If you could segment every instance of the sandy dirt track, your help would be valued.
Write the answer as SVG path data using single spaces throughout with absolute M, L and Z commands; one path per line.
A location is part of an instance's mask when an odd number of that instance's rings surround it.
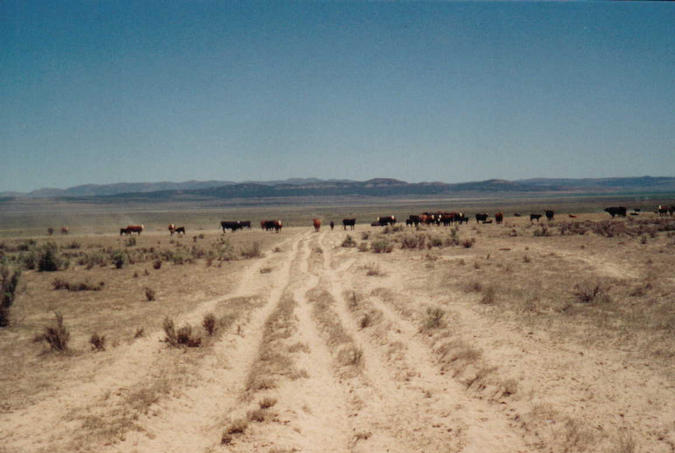
M 340 247 L 344 234 L 325 229 L 318 233 L 301 228 L 280 247 L 280 253 L 267 252 L 264 257 L 247 264 L 232 293 L 193 305 L 177 321 L 198 325 L 205 314 L 217 310 L 227 313 L 229 324 L 211 342 L 196 350 L 172 350 L 162 342 L 163 332 L 155 332 L 142 339 L 109 352 L 110 358 L 84 382 L 72 382 L 32 406 L 0 415 L 0 451 L 222 452 L 474 452 L 675 451 L 675 399 L 668 373 L 622 355 L 550 337 L 546 331 L 532 331 L 509 319 L 498 319 L 477 305 L 473 294 L 430 285 L 423 255 L 383 257 Z M 578 260 L 605 277 L 633 277 L 633 271 L 602 257 L 560 253 L 560 259 Z M 444 309 L 443 328 L 424 326 L 434 306 Z M 630 442 L 619 440 L 633 431 L 643 448 L 630 450 Z M 381 276 L 367 276 L 364 269 L 379 265 Z M 528 252 L 552 253 L 545 247 Z

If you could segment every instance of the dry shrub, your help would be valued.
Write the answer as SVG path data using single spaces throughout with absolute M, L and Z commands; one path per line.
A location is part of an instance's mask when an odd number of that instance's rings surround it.
M 482 292 L 483 288 L 483 286 L 481 282 L 477 281 L 474 281 L 465 286 L 465 291 L 470 293 L 471 292 Z
M 360 348 L 352 344 L 349 344 L 339 350 L 338 355 L 338 361 L 343 365 L 358 367 L 363 363 L 363 350 Z
M 461 245 L 465 248 L 471 248 L 475 244 L 476 240 L 475 238 L 469 238 L 471 239 L 467 239 L 461 242 Z
M 372 242 L 372 246 L 371 247 L 374 253 L 390 253 L 393 249 L 393 244 L 389 240 L 385 238 L 381 238 Z
M 233 439 L 233 435 L 240 434 L 244 433 L 248 426 L 248 420 L 241 418 L 233 421 L 230 424 L 225 430 L 222 435 L 221 440 L 221 444 L 226 445 L 231 443 Z
M 161 269 L 162 263 L 162 261 L 158 259 L 157 259 L 153 261 L 153 267 L 156 271 L 157 270 Z
M 273 272 L 271 267 L 262 267 L 259 272 L 262 274 L 265 274 Z
M 573 296 L 578 303 L 588 304 L 601 303 L 605 303 L 610 301 L 609 296 L 599 283 L 584 282 L 586 283 L 582 283 L 576 284 L 573 291 Z
M 202 325 L 206 331 L 209 336 L 213 335 L 216 329 L 216 318 L 214 314 L 213 313 L 209 313 L 204 316 L 204 317 L 202 321 Z
M 259 401 L 259 405 L 260 409 L 267 409 L 273 407 L 277 402 L 276 398 L 266 397 Z
M 21 270 L 10 271 L 9 267 L 0 264 L 0 327 L 4 327 L 8 325 L 10 319 L 9 310 L 15 299 L 16 291 L 21 273 Z
M 105 336 L 101 336 L 97 333 L 93 333 L 90 338 L 89 342 L 91 345 L 93 351 L 104 351 L 105 349 Z
M 358 246 L 358 251 L 360 252 L 364 252 L 368 251 L 369 247 L 367 242 L 360 242 Z
M 52 286 L 54 290 L 67 290 L 72 292 L 85 291 L 99 291 L 103 289 L 105 284 L 102 280 L 97 284 L 93 284 L 86 282 L 69 282 L 61 278 L 57 278 L 52 281 Z
M 278 253 L 282 252 L 282 249 L 281 248 L 277 246 L 277 248 L 276 246 L 273 250 L 274 253 Z
M 480 301 L 481 304 L 490 305 L 494 304 L 495 303 L 495 299 L 496 293 L 495 287 L 490 285 L 486 287 L 483 293 L 483 295 Z
M 514 379 L 509 379 L 505 381 L 504 381 L 501 386 L 502 396 L 510 396 L 516 394 L 518 389 L 518 381 Z
M 426 236 L 423 234 L 405 234 L 401 239 L 401 249 L 424 249 L 426 241 Z
M 138 327 L 140 328 L 137 328 L 134 334 L 134 338 L 140 338 L 144 336 L 144 328 L 142 327 Z
M 426 311 L 426 315 L 423 326 L 424 330 L 436 329 L 444 326 L 444 322 L 445 312 L 441 308 L 435 307 L 428 307 Z
M 372 323 L 372 319 L 368 313 L 365 313 L 361 318 L 359 321 L 359 327 L 362 329 L 369 327 Z
M 147 301 L 154 301 L 156 296 L 155 291 L 152 289 L 148 287 L 145 287 L 144 290 Z
M 70 333 L 63 323 L 63 317 L 61 313 L 55 311 L 55 325 L 45 327 L 43 334 L 39 335 L 34 339 L 37 341 L 45 341 L 53 351 L 62 352 L 66 351 L 68 348 L 67 346 L 70 339 Z
M 251 421 L 262 423 L 265 419 L 266 414 L 264 410 L 260 409 L 253 409 L 255 410 L 248 411 L 247 414 L 247 418 L 250 422 Z
M 254 258 L 261 257 L 262 255 L 260 242 L 255 241 L 248 246 L 242 248 L 240 252 L 241 256 L 245 258 Z
M 345 239 L 344 240 L 341 245 L 342 247 L 349 248 L 356 247 L 357 245 L 356 241 L 350 236 L 352 235 L 347 234 Z
M 363 241 L 367 241 L 369 239 L 370 233 L 371 232 L 363 231 L 365 232 L 361 232 L 361 238 Z
M 164 341 L 171 347 L 179 347 L 183 346 L 192 347 L 197 347 L 201 346 L 201 338 L 192 336 L 192 328 L 189 324 L 179 328 L 176 332 L 173 320 L 169 318 L 164 318 L 163 327 L 165 333 L 165 337 Z

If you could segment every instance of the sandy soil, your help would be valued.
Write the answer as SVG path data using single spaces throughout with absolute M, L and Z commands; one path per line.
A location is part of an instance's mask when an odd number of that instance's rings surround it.
M 594 237 L 560 238 L 508 237 L 509 227 L 490 225 L 479 230 L 465 225 L 462 234 L 478 238 L 473 248 L 452 247 L 376 254 L 342 246 L 345 232 L 294 228 L 278 251 L 244 264 L 232 288 L 224 295 L 191 303 L 176 320 L 198 326 L 205 313 L 215 313 L 228 322 L 199 348 L 168 348 L 159 329 L 134 342 L 101 353 L 98 365 L 25 407 L 11 408 L 0 414 L 0 450 L 9 452 L 74 451 L 149 452 L 271 452 L 292 451 L 315 452 L 675 452 L 675 386 L 672 349 L 672 334 L 634 333 L 599 329 L 597 324 L 581 325 L 562 311 L 516 308 L 509 299 L 516 293 L 499 290 L 511 280 L 545 281 L 549 272 L 570 272 L 636 285 L 646 272 L 617 241 Z M 484 293 L 464 288 L 474 278 L 497 287 L 496 302 L 485 302 Z M 540 295 L 547 283 L 513 290 Z M 661 292 L 670 295 L 675 283 L 661 277 Z M 522 258 L 535 261 L 530 268 Z

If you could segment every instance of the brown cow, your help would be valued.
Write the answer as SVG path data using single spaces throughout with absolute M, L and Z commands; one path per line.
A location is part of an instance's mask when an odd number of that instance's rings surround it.
M 316 232 L 319 232 L 321 224 L 321 220 L 317 218 L 314 218 L 313 221 L 313 225 Z
M 501 212 L 497 212 L 495 215 L 495 220 L 497 224 L 501 224 L 503 221 L 503 213 Z
M 144 225 L 129 225 L 124 229 L 126 230 L 126 234 L 130 234 L 135 233 L 139 235 L 139 237 L 141 233 L 144 229 Z
M 67 226 L 63 226 L 61 229 L 61 234 L 67 235 L 69 232 L 69 228 Z
M 169 224 L 168 227 L 168 229 L 172 237 L 176 230 L 176 225 L 174 224 Z

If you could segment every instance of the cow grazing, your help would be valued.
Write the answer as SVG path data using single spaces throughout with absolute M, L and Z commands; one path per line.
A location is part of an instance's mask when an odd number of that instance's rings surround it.
M 610 214 L 613 219 L 616 216 L 626 217 L 627 209 L 626 207 L 619 206 L 617 207 L 609 207 L 604 209 L 604 211 Z
M 120 228 L 120 236 L 130 234 L 127 230 L 126 228 Z
M 503 213 L 501 212 L 497 212 L 495 215 L 495 221 L 497 224 L 501 224 L 503 221 Z
M 656 212 L 659 216 L 665 216 L 669 215 L 669 210 L 668 206 L 660 205 L 659 205 Z
M 539 219 L 543 216 L 540 214 L 530 214 L 530 220 L 532 223 L 535 219 L 538 223 L 539 221 Z
M 569 218 L 577 218 L 577 216 L 572 214 L 568 214 Z
M 69 227 L 65 226 L 63 226 L 60 231 L 61 231 L 61 234 L 66 235 L 69 233 Z
M 319 232 L 321 224 L 321 220 L 317 218 L 314 218 L 313 220 L 313 224 L 315 231 L 315 232 Z
M 486 213 L 477 213 L 476 215 L 475 213 L 476 222 L 478 223 L 480 222 L 484 224 L 487 220 L 488 218 L 488 214 Z
M 275 230 L 278 234 L 282 228 L 282 221 L 280 220 L 264 220 L 262 221 L 261 222 L 261 228 L 266 231 Z
M 546 210 L 545 213 L 545 215 L 548 221 L 552 221 L 554 217 L 554 211 L 552 210 Z
M 406 221 L 406 225 L 409 226 L 413 226 L 413 224 L 416 228 L 421 222 L 421 217 L 417 215 L 410 215 L 408 219 Z
M 51 227 L 50 226 L 47 230 L 47 232 L 49 236 L 53 235 L 54 231 L 55 230 Z
M 384 216 L 382 217 L 378 217 L 375 223 L 379 226 L 383 226 L 392 225 L 396 223 L 396 219 L 395 216 Z
M 344 230 L 347 230 L 348 225 L 350 228 L 351 226 L 351 230 L 354 230 L 355 226 L 356 220 L 355 218 L 344 218 L 342 221 Z
M 221 221 L 221 227 L 223 231 L 224 234 L 228 228 L 229 229 L 233 232 L 237 231 L 236 230 L 244 228 L 244 225 L 239 221 Z M 250 221 L 249 223 L 249 229 L 250 227 Z
M 129 234 L 135 233 L 139 235 L 140 237 L 140 235 L 144 229 L 144 225 L 128 225 L 124 230 L 126 231 L 125 234 Z

